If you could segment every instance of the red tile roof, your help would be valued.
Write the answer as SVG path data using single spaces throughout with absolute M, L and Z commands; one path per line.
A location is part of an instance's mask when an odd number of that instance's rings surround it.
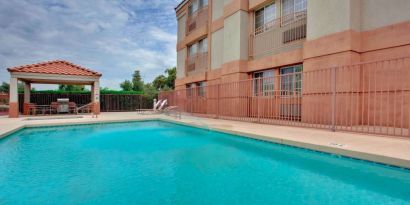
M 66 61 L 60 60 L 54 60 L 56 61 L 51 61 L 34 64 L 27 65 L 9 68 L 7 70 L 10 72 L 17 72 L 34 73 L 51 74 L 68 75 L 89 76 L 99 76 L 103 75 L 99 73 L 83 67 L 76 65 Z

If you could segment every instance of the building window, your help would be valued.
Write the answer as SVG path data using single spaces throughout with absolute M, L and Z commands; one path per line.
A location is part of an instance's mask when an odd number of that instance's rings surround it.
M 281 76 L 280 80 L 281 94 L 282 96 L 297 95 L 301 95 L 302 87 L 302 74 L 303 66 L 301 65 L 297 65 L 293 66 L 281 68 L 280 72 Z
M 294 0 L 294 13 L 302 12 L 306 10 L 307 6 L 307 0 Z
M 187 97 L 191 97 L 196 96 L 205 97 L 206 93 L 206 82 L 196 82 L 198 83 L 194 83 L 186 84 L 187 91 L 186 94 Z
M 196 70 L 206 69 L 208 65 L 207 66 L 207 61 L 208 43 L 207 38 L 205 38 L 189 46 L 188 47 L 188 53 L 187 57 L 186 70 L 189 72 Z
M 188 47 L 188 55 L 190 56 L 194 56 L 197 52 L 198 45 L 196 43 L 194 44 L 193 44 L 189 46 Z
M 208 43 L 207 38 L 205 38 L 201 40 L 198 42 L 199 53 L 204 53 L 208 52 Z
M 192 0 L 189 6 L 188 7 L 188 13 L 190 16 L 200 9 L 208 5 L 208 0 Z
M 198 82 L 197 85 L 197 90 L 198 96 L 203 97 L 205 97 L 206 91 L 206 82 Z
M 301 105 L 300 103 L 298 104 L 281 104 L 280 107 L 280 114 L 282 119 L 296 121 L 300 121 L 301 117 Z
M 186 96 L 188 97 L 192 97 L 193 84 L 186 84 Z
M 291 21 L 295 18 L 302 17 L 300 16 L 305 16 L 305 11 L 307 7 L 307 0 L 282 0 L 282 24 L 285 24 Z
M 193 56 L 197 54 L 206 53 L 208 50 L 208 43 L 207 38 L 205 38 L 189 46 L 188 47 L 188 56 Z
M 254 95 L 257 96 L 270 96 L 274 95 L 274 70 L 266 70 L 268 71 L 257 72 L 253 73 L 253 85 Z
M 276 17 L 276 7 L 274 3 L 271 3 L 267 5 L 260 9 L 255 12 L 255 23 L 254 21 L 255 29 L 255 35 L 262 33 L 272 28 L 274 24 L 274 21 Z

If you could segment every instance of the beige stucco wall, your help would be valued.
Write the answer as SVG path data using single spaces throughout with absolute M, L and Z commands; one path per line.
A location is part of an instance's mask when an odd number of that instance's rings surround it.
M 187 53 L 186 48 L 183 49 L 177 52 L 177 78 L 181 78 L 185 77 L 185 65 L 186 51 Z
M 307 8 L 308 12 L 307 21 L 307 39 L 310 40 L 316 39 L 330 34 L 347 30 L 351 29 L 359 31 L 360 29 L 360 0 L 309 0 Z
M 216 69 L 221 67 L 223 58 L 223 40 L 224 36 L 223 35 L 224 30 L 223 28 L 219 30 L 213 33 L 212 33 L 211 52 L 211 69 Z
M 220 0 L 213 0 L 212 5 L 212 20 L 214 21 L 222 17 L 223 17 L 224 9 L 224 1 Z
M 231 61 L 240 60 L 248 60 L 248 13 L 244 11 L 239 11 L 225 19 L 224 23 L 223 42 L 223 64 Z
M 179 42 L 184 39 L 185 35 L 186 19 L 186 15 L 184 15 L 178 19 L 178 38 L 177 36 L 178 42 Z
M 233 1 L 239 1 L 237 0 L 212 0 L 215 1 L 223 1 L 225 6 L 226 5 L 227 5 Z
M 361 0 L 361 29 L 365 31 L 366 30 L 374 29 L 380 27 L 386 26 L 388 25 L 410 20 L 410 0 Z

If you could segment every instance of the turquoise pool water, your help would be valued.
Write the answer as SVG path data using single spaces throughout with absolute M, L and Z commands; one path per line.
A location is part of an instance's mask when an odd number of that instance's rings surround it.
M 402 169 L 280 145 L 159 121 L 138 122 L 24 129 L 0 141 L 0 204 L 164 204 L 352 204 L 410 204 L 410 170 Z

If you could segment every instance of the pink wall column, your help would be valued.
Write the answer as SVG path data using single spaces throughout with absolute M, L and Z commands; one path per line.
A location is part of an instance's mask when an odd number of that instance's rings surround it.
M 25 82 L 24 85 L 24 103 L 30 103 L 30 98 L 31 88 L 31 84 L 27 82 Z
M 100 114 L 100 92 L 99 81 L 95 81 L 91 87 L 92 93 L 93 112 L 96 115 Z
M 26 82 L 24 82 L 24 99 L 23 103 L 24 101 L 23 111 L 24 115 L 25 115 L 29 114 L 30 110 L 29 112 L 29 106 L 27 106 L 30 102 L 30 96 L 31 88 L 31 84 Z
M 19 117 L 18 102 L 18 79 L 14 77 L 11 77 L 10 79 L 9 98 L 9 118 L 17 118 Z

